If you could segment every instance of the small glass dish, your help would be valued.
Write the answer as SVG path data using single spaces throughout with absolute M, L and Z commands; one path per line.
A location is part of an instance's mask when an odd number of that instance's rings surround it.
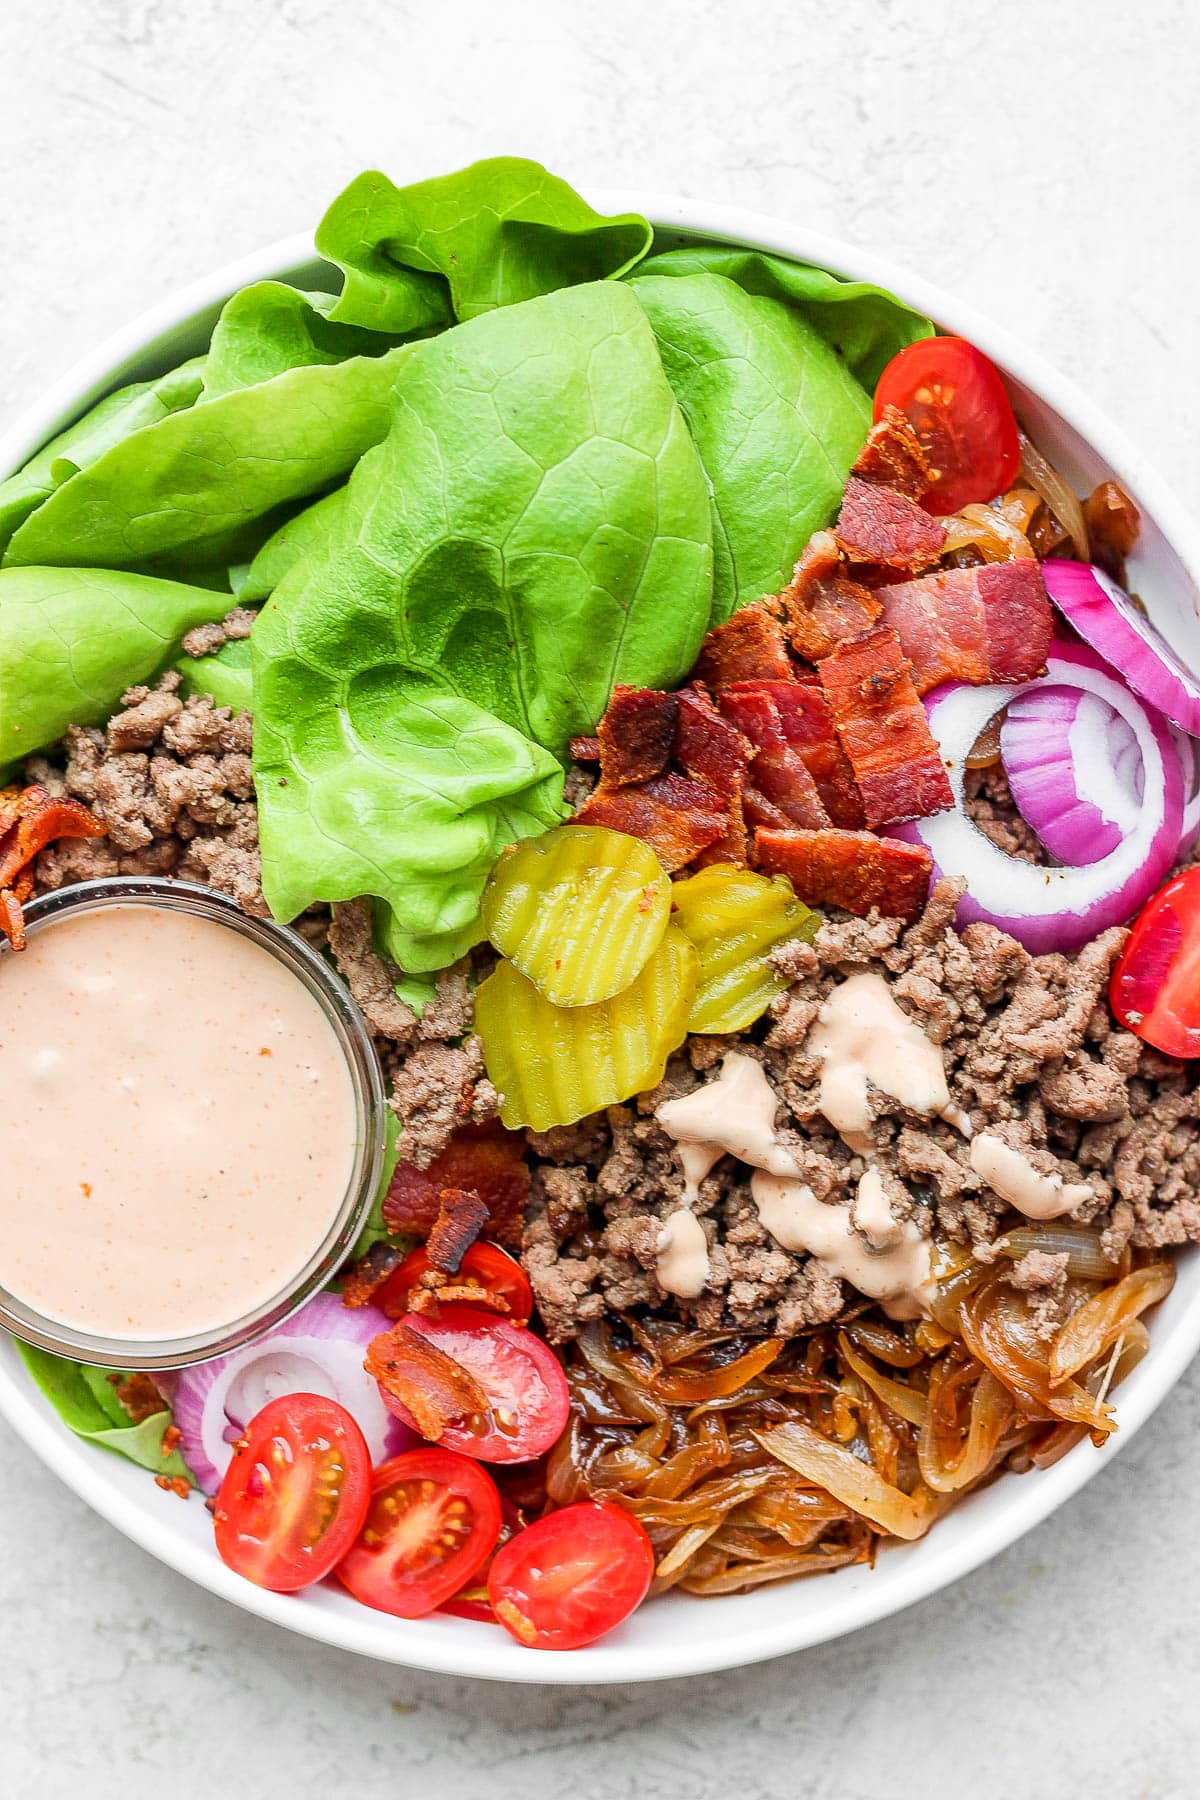
M 110 1337 L 87 1332 L 44 1315 L 0 1285 L 0 1325 L 25 1342 L 79 1362 L 125 1370 L 156 1370 L 180 1367 L 231 1352 L 277 1325 L 326 1284 L 349 1252 L 373 1204 L 380 1180 L 386 1137 L 384 1122 L 385 1095 L 379 1062 L 364 1020 L 350 994 L 325 960 L 292 929 L 244 913 L 230 898 L 205 887 L 160 877 L 110 877 L 65 887 L 38 898 L 23 909 L 29 938 L 63 917 L 104 907 L 139 905 L 182 910 L 217 923 L 260 945 L 302 982 L 332 1028 L 345 1057 L 353 1091 L 356 1129 L 354 1159 L 345 1195 L 320 1243 L 282 1289 L 227 1326 L 176 1338 Z M 0 943 L 0 961 L 12 951 Z

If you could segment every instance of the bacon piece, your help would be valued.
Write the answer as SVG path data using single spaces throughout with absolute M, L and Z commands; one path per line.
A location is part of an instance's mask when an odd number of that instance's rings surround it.
M 369 1343 L 364 1365 L 368 1373 L 411 1414 L 421 1436 L 437 1443 L 448 1426 L 458 1420 L 489 1413 L 489 1402 L 486 1392 L 467 1368 L 402 1321 Z
M 782 623 L 759 601 L 742 608 L 727 621 L 711 630 L 705 639 L 694 671 L 695 676 L 714 689 L 729 682 L 748 679 L 788 680 L 795 678 L 786 645 Z
M 409 1161 L 398 1162 L 382 1207 L 385 1227 L 391 1232 L 426 1238 L 436 1222 L 442 1193 L 456 1188 L 475 1191 L 488 1208 L 488 1237 L 519 1249 L 530 1186 L 523 1134 L 508 1131 L 495 1120 L 484 1124 L 462 1127 L 426 1169 L 418 1169 Z
M 479 1235 L 488 1217 L 488 1207 L 476 1191 L 452 1188 L 443 1189 L 439 1197 L 439 1212 L 426 1244 L 429 1267 L 445 1275 L 456 1275 L 467 1251 Z
M 867 825 L 874 830 L 908 819 L 924 817 L 953 806 L 953 797 L 937 745 L 932 735 L 897 634 L 888 626 L 880 625 L 834 651 L 820 666 L 821 681 L 837 733 L 860 790 Z
M 742 797 L 746 824 L 755 829 L 764 828 L 787 831 L 793 828 L 793 821 L 754 787 L 749 786 Z
M 992 681 L 1015 682 L 1030 679 L 1043 672 L 1053 632 L 1053 614 L 1038 563 L 1030 558 L 947 571 L 875 590 L 883 608 L 883 621 L 894 631 L 912 667 L 917 693 L 924 694 L 950 678 L 979 686 Z
M 582 764 L 594 764 L 600 761 L 600 741 L 598 736 L 578 736 L 570 739 L 569 748 L 571 759 Z
M 923 568 L 936 562 L 946 539 L 946 527 L 905 493 L 853 476 L 848 479 L 834 533 L 840 546 L 852 563 L 877 564 L 904 569 Z
M 599 755 L 602 778 L 608 787 L 618 787 L 643 782 L 663 772 L 667 765 L 674 740 L 678 703 L 677 694 L 617 685 L 612 692 L 605 714 L 598 727 Z
M 373 1245 L 363 1257 L 346 1271 L 342 1281 L 341 1297 L 343 1305 L 352 1309 L 358 1309 L 372 1303 L 377 1292 L 405 1259 L 406 1251 L 397 1245 L 381 1240 Z
M 930 487 L 930 468 L 923 448 L 909 420 L 897 407 L 889 405 L 869 432 L 863 447 L 851 470 L 852 475 L 865 481 L 889 487 L 919 502 Z
M 106 1379 L 113 1388 L 116 1397 L 134 1425 L 167 1410 L 167 1402 L 149 1374 L 133 1372 L 128 1373 L 112 1372 Z
M 749 759 L 749 747 L 743 734 L 717 710 L 705 689 L 696 683 L 680 691 L 674 758 L 680 767 L 724 798 L 727 808 L 727 824 L 721 836 L 697 854 L 694 860 L 699 867 L 718 861 L 745 866 L 748 841 L 742 799 Z
M 105 834 L 107 828 L 97 820 L 78 801 L 54 796 L 41 784 L 33 784 L 21 791 L 9 788 L 0 793 L 0 928 L 9 938 L 14 950 L 24 949 L 25 933 L 22 906 L 34 890 L 30 865 L 41 850 L 58 837 L 97 837 Z
M 641 838 L 652 847 L 669 873 L 681 868 L 724 835 L 729 825 L 730 808 L 726 798 L 714 792 L 708 785 L 672 771 L 638 786 L 608 789 L 603 781 L 574 816 L 575 823 L 605 826 Z
M 816 664 L 842 641 L 857 635 L 875 622 L 882 610 L 868 588 L 850 578 L 844 571 L 837 539 L 831 531 L 815 532 L 794 569 L 792 580 L 778 597 L 787 621 L 788 636 L 795 650 Z
M 786 816 L 791 823 L 810 829 L 817 829 L 829 826 L 830 820 L 812 777 L 802 757 L 788 746 L 779 752 L 763 751 L 755 757 L 752 770 L 757 792 Z
M 756 866 L 765 873 L 787 875 L 797 896 L 808 904 L 836 905 L 863 918 L 875 907 L 883 916 L 915 919 L 924 905 L 932 869 L 932 855 L 926 846 L 875 837 L 870 832 L 826 831 L 777 831 L 760 829 L 755 836 Z
M 864 821 L 862 802 L 852 770 L 836 734 L 829 706 L 818 684 L 792 683 L 740 683 L 721 691 L 719 701 L 736 723 L 740 718 L 747 736 L 765 751 L 776 751 L 791 747 L 804 762 L 831 823 L 846 829 L 859 829 Z M 752 767 L 752 780 L 770 797 L 772 788 L 756 780 L 757 761 Z

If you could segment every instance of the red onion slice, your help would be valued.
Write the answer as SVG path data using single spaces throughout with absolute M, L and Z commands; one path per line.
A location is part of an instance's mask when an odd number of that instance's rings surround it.
M 1184 785 L 1179 756 L 1165 721 L 1133 695 L 1099 657 L 1083 646 L 1057 642 L 1051 649 L 1045 676 L 1016 688 L 995 685 L 979 688 L 949 683 L 926 698 L 930 726 L 944 757 L 955 798 L 955 809 L 895 830 L 894 835 L 926 843 L 933 853 L 936 875 L 965 877 L 968 887 L 958 910 L 958 923 L 984 919 L 997 925 L 1035 952 L 1074 950 L 1110 926 L 1127 921 L 1158 886 L 1176 858 L 1183 823 Z M 962 805 L 965 759 L 982 730 L 1000 709 L 1022 694 L 1053 686 L 1075 688 L 1097 696 L 1128 724 L 1134 734 L 1144 773 L 1144 799 L 1135 823 L 1111 853 L 1084 867 L 1042 867 L 1008 856 L 979 831 L 966 815 Z
M 365 1350 L 371 1339 L 390 1328 L 390 1321 L 376 1307 L 346 1308 L 337 1295 L 319 1294 L 271 1333 L 221 1358 L 181 1370 L 173 1401 L 174 1420 L 181 1433 L 180 1452 L 204 1493 L 215 1493 L 232 1455 L 232 1444 L 247 1424 L 269 1399 L 305 1391 L 336 1399 L 351 1413 L 362 1429 L 375 1465 L 419 1441 L 384 1405 L 377 1382 L 363 1368 Z
M 1178 749 L 1184 774 L 1185 802 L 1183 821 L 1177 858 L 1182 859 L 1192 851 L 1200 837 L 1200 743 L 1173 725 L 1171 732 Z
M 1138 822 L 1144 779 L 1137 739 L 1127 721 L 1102 699 L 1084 690 L 1045 686 L 1022 693 L 1010 703 L 1000 731 L 1001 755 L 1011 792 L 1019 811 L 1053 857 L 1073 866 L 1089 865 L 1112 853 Z
M 1108 574 L 1097 566 L 1050 558 L 1041 567 L 1049 595 L 1080 636 L 1121 673 L 1132 689 L 1186 732 L 1200 737 L 1200 679 L 1189 670 L 1171 646 Z

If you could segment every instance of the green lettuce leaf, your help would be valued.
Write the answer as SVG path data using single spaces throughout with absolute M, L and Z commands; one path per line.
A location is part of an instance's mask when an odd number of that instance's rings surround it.
M 782 587 L 813 531 L 830 523 L 836 514 L 847 475 L 871 421 L 871 400 L 842 359 L 798 311 L 774 298 L 750 293 L 721 274 L 639 275 L 629 283 L 648 315 L 667 372 L 706 470 L 712 495 L 714 547 L 713 621 L 724 620 L 737 607 Z
M 185 633 L 197 625 L 221 620 L 229 610 L 230 595 L 121 571 L 94 569 L 33 568 L 0 570 L 0 768 L 60 739 L 69 724 L 94 725 L 110 717 L 126 687 L 153 679 L 173 658 Z
M 703 273 L 723 275 L 748 293 L 775 299 L 791 307 L 834 348 L 861 385 L 872 392 L 886 363 L 907 344 L 934 335 L 934 324 L 887 291 L 869 283 L 844 280 L 823 269 L 767 253 L 728 246 L 705 246 L 668 251 L 652 256 L 638 268 L 639 276 L 687 276 Z
M 239 560 L 247 527 L 284 504 L 321 492 L 339 478 L 388 430 L 390 391 L 398 369 L 411 350 L 403 346 L 376 356 L 293 368 L 256 385 L 230 391 L 133 433 L 57 489 L 16 532 L 5 555 L 5 566 L 74 564 L 124 568 L 187 550 L 190 559 L 203 563 Z
M 0 552 L 4 549 L 17 529 L 58 487 L 133 432 L 193 405 L 201 393 L 205 359 L 199 356 L 160 377 L 121 388 L 100 401 L 81 418 L 49 442 L 38 454 L 0 485 Z
M 353 1263 L 365 1256 L 375 1243 L 385 1240 L 396 1241 L 388 1231 L 383 1219 L 382 1207 L 397 1163 L 400 1132 L 399 1120 L 389 1106 L 384 1109 L 385 1145 L 380 1178 L 371 1209 L 356 1240 L 346 1258 L 346 1263 Z
M 358 177 L 330 206 L 316 233 L 317 250 L 344 271 L 344 289 L 330 313 L 331 319 L 398 334 L 434 329 L 574 284 L 623 275 L 647 253 L 653 240 L 650 225 L 638 215 L 600 216 L 567 185 L 535 162 L 504 157 L 482 161 L 449 175 L 398 188 L 383 174 L 369 171 Z
M 251 710 L 253 701 L 252 680 L 252 655 L 249 639 L 228 641 L 219 651 L 201 658 L 180 655 L 174 665 L 181 675 L 180 693 L 185 698 L 191 695 L 208 695 L 216 707 L 229 707 L 235 712 Z
M 250 565 L 238 589 L 238 597 L 244 604 L 251 605 L 267 599 L 296 562 L 302 557 L 327 549 L 345 499 L 346 488 L 339 487 L 315 502 L 284 523 L 264 544 Z
M 397 345 L 394 337 L 329 320 L 335 297 L 324 293 L 307 293 L 280 282 L 265 280 L 241 289 L 226 303 L 214 329 L 204 370 L 203 397 L 208 401 L 235 390 L 251 387 L 296 368 L 320 365 L 330 366 L 358 356 L 376 356 Z
M 156 1474 L 195 1482 L 176 1448 L 164 1455 L 163 1436 L 172 1421 L 171 1412 L 165 1409 L 134 1425 L 124 1411 L 108 1378 L 123 1372 L 93 1368 L 63 1359 L 16 1339 L 18 1351 L 33 1381 L 69 1429 L 81 1437 L 129 1459 Z

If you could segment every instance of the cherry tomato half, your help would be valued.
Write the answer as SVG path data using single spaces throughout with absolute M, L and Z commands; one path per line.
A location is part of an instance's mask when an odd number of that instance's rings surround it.
M 1135 923 L 1112 977 L 1109 998 L 1118 1021 L 1163 1053 L 1178 1058 L 1200 1058 L 1200 868 L 1194 868 L 1172 879 L 1149 900 Z
M 470 1583 L 493 1550 L 501 1528 L 501 1504 L 494 1481 L 478 1463 L 445 1448 L 429 1446 L 394 1457 L 375 1470 L 363 1531 L 335 1570 L 338 1578 L 357 1599 L 377 1609 L 404 1618 L 419 1618 L 435 1610 Z
M 564 1372 L 550 1348 L 531 1331 L 499 1317 L 465 1307 L 448 1308 L 437 1318 L 411 1313 L 403 1321 L 467 1369 L 488 1395 L 490 1413 L 473 1428 L 465 1422 L 450 1425 L 438 1443 L 485 1461 L 502 1463 L 530 1461 L 551 1447 L 563 1431 L 569 1417 L 569 1393 Z M 402 1403 L 381 1386 L 381 1394 L 390 1411 L 415 1430 L 416 1422 Z
M 456 1299 L 438 1304 L 449 1306 L 487 1306 L 491 1298 L 505 1302 L 495 1310 L 514 1325 L 526 1325 L 531 1317 L 533 1304 L 530 1284 L 520 1264 L 499 1247 L 485 1242 L 475 1242 L 465 1253 L 458 1273 L 448 1279 L 453 1287 L 469 1286 L 478 1290 L 477 1297 Z M 409 1295 L 414 1288 L 419 1289 L 429 1266 L 427 1248 L 418 1246 L 375 1293 L 372 1302 L 391 1318 L 399 1318 L 409 1311 Z
M 324 1578 L 346 1552 L 361 1528 L 370 1496 L 370 1456 L 361 1429 L 345 1408 L 331 1398 L 302 1393 L 272 1399 L 250 1422 L 225 1473 L 216 1498 L 214 1520 L 217 1551 L 229 1567 L 256 1584 L 278 1592 L 294 1592 Z
M 497 1618 L 519 1642 L 535 1649 L 570 1649 L 584 1646 L 616 1627 L 636 1609 L 647 1593 L 654 1570 L 654 1552 L 644 1528 L 629 1514 L 610 1503 L 580 1502 L 551 1513 L 525 1529 L 497 1551 L 488 1576 L 488 1595 Z
M 1019 469 L 1021 456 L 1017 425 L 1001 377 L 991 361 L 965 339 L 935 336 L 906 346 L 887 364 L 877 386 L 874 405 L 876 421 L 889 404 L 907 415 L 937 475 L 923 504 L 936 515 L 953 514 L 969 503 L 987 501 L 1009 488 Z

